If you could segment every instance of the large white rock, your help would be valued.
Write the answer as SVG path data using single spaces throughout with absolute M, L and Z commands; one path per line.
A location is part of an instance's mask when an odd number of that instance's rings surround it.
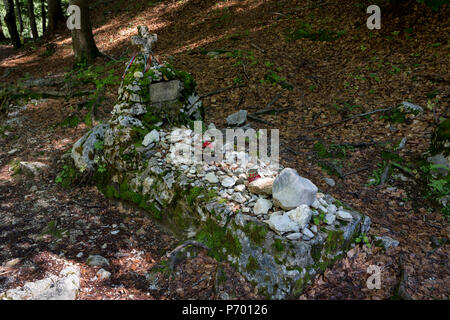
M 263 214 L 267 214 L 270 209 L 271 209 L 273 205 L 272 202 L 266 199 L 261 198 L 257 200 L 255 205 L 253 209 L 255 214 L 258 215 Z
M 350 222 L 353 220 L 352 214 L 344 210 L 339 210 L 336 215 L 339 220 Z
M 145 136 L 143 140 L 142 145 L 146 147 L 152 143 L 155 142 L 159 142 L 160 138 L 159 132 L 155 129 L 153 130 Z
M 278 175 L 273 184 L 272 193 L 275 205 L 276 205 L 286 210 L 291 210 L 303 204 L 310 205 L 314 203 L 318 189 L 311 181 L 298 175 L 297 171 L 290 168 L 286 168 Z
M 287 213 L 290 219 L 297 223 L 301 229 L 305 228 L 306 226 L 310 221 L 312 216 L 312 212 L 309 206 L 304 204 L 302 205 L 301 205 L 295 209 L 288 212 Z
M 276 232 L 281 235 L 282 233 L 289 232 L 294 232 L 298 233 L 299 231 L 299 227 L 297 223 L 291 220 L 287 214 L 282 212 L 271 214 L 269 220 L 265 220 L 264 222 L 268 224 L 270 228 L 274 230 Z
M 250 183 L 248 186 L 249 191 L 255 194 L 256 194 L 263 195 L 261 194 L 271 195 L 272 193 L 272 187 L 274 182 L 274 178 L 260 178 Z
M 236 181 L 234 177 L 228 177 L 224 178 L 221 182 L 222 186 L 228 188 L 229 188 L 235 185 Z

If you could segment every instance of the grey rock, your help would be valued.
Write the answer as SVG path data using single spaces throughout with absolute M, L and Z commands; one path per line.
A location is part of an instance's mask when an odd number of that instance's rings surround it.
M 159 142 L 160 138 L 159 132 L 155 129 L 153 130 L 145 136 L 143 140 L 142 145 L 146 147 L 150 145 L 151 143 L 155 143 Z
M 96 143 L 104 140 L 105 132 L 110 126 L 107 124 L 101 124 L 93 128 L 75 143 L 72 149 L 71 155 L 77 168 L 83 168 L 91 170 L 94 168 L 94 160 L 95 156 L 98 152 L 95 147 Z
M 423 112 L 423 108 L 419 106 L 412 103 L 403 101 L 401 104 L 402 104 L 406 111 L 413 112 Z
M 290 219 L 290 217 L 285 213 L 272 213 L 274 214 L 270 215 L 269 219 L 264 221 L 266 223 L 270 226 L 269 227 L 279 234 L 281 235 L 282 233 L 289 232 L 299 232 L 299 226 L 297 223 Z
M 332 225 L 335 221 L 336 220 L 336 216 L 333 214 L 329 213 L 327 214 L 326 215 L 324 221 L 325 219 L 325 221 L 328 225 Z
M 98 272 L 96 274 L 98 278 L 98 279 L 103 280 L 109 279 L 111 275 L 111 273 L 102 268 L 103 269 L 98 270 Z
M 286 238 L 290 240 L 297 240 L 301 238 L 302 237 L 302 233 L 291 233 L 287 235 Z
M 353 219 L 352 214 L 344 210 L 339 210 L 336 215 L 337 219 L 348 222 L 351 222 Z
M 450 169 L 450 165 L 448 161 L 444 156 L 442 153 L 432 156 L 427 158 L 427 161 L 432 164 L 440 166 L 439 168 L 436 168 L 436 172 L 445 177 L 447 176 Z
M 236 181 L 237 180 L 233 177 L 228 177 L 224 178 L 221 182 L 222 186 L 226 188 L 229 188 L 235 185 Z
M 60 272 L 59 277 L 53 275 L 47 278 L 32 282 L 27 282 L 23 287 L 9 290 L 4 293 L 0 293 L 0 299 L 13 300 L 75 300 L 78 294 L 80 287 L 80 274 L 78 268 L 71 266 L 64 269 Z
M 334 187 L 335 185 L 336 184 L 334 179 L 330 178 L 324 178 L 324 180 L 329 186 Z
M 99 266 L 104 267 L 109 266 L 109 261 L 105 258 L 99 255 L 90 255 L 87 260 L 87 264 L 90 266 Z
M 156 103 L 172 101 L 177 100 L 181 95 L 181 91 L 183 90 L 182 83 L 178 80 L 173 80 L 165 82 L 154 83 L 150 85 L 150 95 L 151 103 Z
M 247 110 L 241 110 L 237 112 L 232 114 L 226 118 L 228 125 L 233 126 L 237 126 L 245 123 L 247 119 L 247 114 L 248 114 Z
M 381 241 L 381 243 L 385 249 L 387 249 L 391 247 L 396 247 L 399 245 L 399 241 L 396 240 L 388 236 L 379 236 L 375 237 L 376 240 Z
M 210 183 L 214 184 L 219 182 L 219 180 L 215 174 L 213 173 L 215 172 L 210 172 L 206 174 L 204 178 L 206 180 Z
M 314 202 L 318 188 L 309 180 L 298 175 L 297 171 L 290 168 L 286 168 L 278 175 L 273 184 L 272 193 L 275 205 L 276 205 L 286 210 L 291 210 L 303 204 L 310 205 Z
M 29 175 L 36 176 L 42 171 L 47 169 L 49 166 L 43 163 L 39 162 L 29 162 L 21 161 L 19 164 L 23 172 Z
M 290 218 L 292 220 L 298 224 L 300 228 L 301 229 L 306 228 L 305 227 L 310 221 L 312 216 L 312 212 L 309 206 L 302 204 L 304 205 L 301 205 L 295 209 L 288 212 L 287 213 L 287 214 Z
M 273 205 L 271 201 L 266 199 L 261 198 L 256 201 L 256 203 L 253 209 L 255 214 L 258 215 L 263 214 L 267 214 L 270 209 L 271 209 Z
M 245 202 L 246 202 L 246 198 L 240 193 L 234 193 L 232 196 L 232 200 L 233 200 L 241 204 Z
M 308 228 L 304 228 L 302 231 L 303 235 L 304 235 L 311 239 L 312 238 L 314 237 L 314 233 L 310 230 Z
M 371 224 L 371 220 L 370 217 L 366 216 L 365 215 L 361 226 L 361 233 L 363 233 L 367 234 L 369 232 Z

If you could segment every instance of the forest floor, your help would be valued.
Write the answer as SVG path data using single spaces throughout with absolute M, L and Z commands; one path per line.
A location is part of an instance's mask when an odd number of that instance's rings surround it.
M 449 117 L 450 57 L 448 38 L 450 26 L 448 5 L 436 13 L 420 5 L 382 4 L 382 30 L 368 30 L 366 24 L 368 3 L 361 1 L 270 1 L 254 0 L 232 1 L 193 0 L 179 1 L 115 1 L 102 1 L 93 7 L 93 25 L 95 40 L 100 50 L 118 59 L 123 58 L 120 63 L 112 63 L 106 57 L 98 58 L 95 65 L 108 68 L 121 77 L 125 62 L 135 53 L 128 41 L 138 25 L 145 24 L 159 36 L 155 54 L 195 76 L 200 94 L 239 84 L 246 85 L 204 98 L 206 122 L 226 126 L 225 117 L 240 109 L 256 112 L 269 104 L 284 111 L 258 116 L 266 122 L 252 122 L 252 128 L 280 129 L 280 161 L 311 180 L 321 189 L 373 219 L 369 237 L 387 235 L 399 241 L 399 246 L 386 250 L 358 243 L 344 258 L 315 279 L 302 295 L 301 299 L 384 299 L 395 298 L 400 285 L 412 299 L 449 299 L 449 229 L 447 218 L 431 203 L 415 178 L 396 171 L 383 185 L 367 185 L 383 161 L 382 154 L 393 150 L 404 137 L 407 142 L 398 155 L 408 164 L 419 161 L 428 149 L 431 135 L 439 117 Z M 88 124 L 62 125 L 71 115 L 83 119 L 89 110 L 76 108 L 82 98 L 45 99 L 26 104 L 26 108 L 8 110 L 10 115 L 0 126 L 0 285 L 0 291 L 58 272 L 64 259 L 79 266 L 83 272 L 80 299 L 206 299 L 233 297 L 240 299 L 258 299 L 258 291 L 226 263 L 219 263 L 204 253 L 180 263 L 172 277 L 162 270 L 148 271 L 164 265 L 167 255 L 180 242 L 135 208 L 106 199 L 95 188 L 81 185 L 65 190 L 55 180 L 73 143 L 88 130 Z M 29 44 L 17 52 L 6 45 L 0 45 L 0 80 L 11 84 L 24 79 L 61 75 L 70 70 L 73 62 L 70 33 L 65 31 L 52 38 Z M 379 113 L 328 126 L 320 127 L 358 114 L 398 105 L 403 101 L 409 101 L 425 108 L 419 115 L 409 116 L 400 123 L 391 121 Z M 102 282 L 94 276 L 99 268 L 86 265 L 86 258 L 95 253 L 110 260 L 111 278 Z M 118 85 L 110 85 L 99 110 L 98 120 L 107 121 L 115 101 Z M 19 161 L 39 161 L 49 165 L 43 174 L 33 178 L 17 170 Z M 366 288 L 367 269 L 372 264 L 382 268 L 381 290 L 370 290 Z M 334 178 L 336 184 L 333 188 L 324 181 L 324 177 Z

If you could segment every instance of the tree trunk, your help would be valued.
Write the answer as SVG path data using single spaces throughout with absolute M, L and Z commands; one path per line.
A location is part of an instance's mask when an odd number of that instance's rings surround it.
M 46 17 L 45 4 L 45 0 L 41 0 L 41 10 L 42 26 L 42 32 L 45 33 L 46 31 Z
M 46 29 L 47 34 L 51 34 L 55 33 L 58 29 L 65 25 L 65 17 L 64 17 L 61 5 L 61 0 L 48 0 L 48 20 L 47 31 Z
M 22 36 L 23 34 L 24 27 L 23 26 L 22 12 L 21 7 L 19 0 L 15 0 L 15 5 L 16 13 L 19 24 L 19 36 Z
M 27 5 L 28 3 L 28 12 L 30 23 L 33 39 L 38 39 L 38 34 L 35 17 L 34 10 L 34 5 L 33 0 L 28 0 Z
M 81 29 L 72 29 L 72 41 L 75 58 L 75 64 L 84 62 L 91 63 L 100 53 L 97 47 L 93 36 L 92 29 L 89 12 L 89 5 L 88 0 L 71 0 L 69 5 L 76 5 L 80 8 L 81 14 Z
M 21 47 L 22 45 L 19 34 L 17 30 L 16 19 L 14 11 L 14 4 L 13 0 L 3 0 L 5 6 L 6 12 L 6 14 L 4 20 L 7 26 L 11 39 L 12 44 L 13 44 L 16 49 Z
M 3 32 L 2 26 L 0 22 L 0 41 L 5 41 L 7 39 Z

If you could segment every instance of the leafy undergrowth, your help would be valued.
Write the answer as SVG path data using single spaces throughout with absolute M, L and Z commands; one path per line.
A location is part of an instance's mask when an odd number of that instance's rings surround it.
M 145 1 L 96 3 L 92 9 L 102 13 L 94 17 L 95 39 L 99 48 L 123 62 L 135 54 L 128 38 L 144 20 L 158 36 L 159 42 L 155 52 L 178 69 L 192 72 L 201 94 L 239 84 L 238 88 L 203 98 L 207 121 L 223 128 L 227 115 L 244 108 L 251 113 L 262 110 L 279 95 L 271 107 L 284 111 L 258 115 L 264 122 L 251 122 L 253 128 L 276 128 L 280 130 L 281 143 L 280 158 L 284 166 L 293 168 L 313 181 L 318 187 L 371 217 L 372 229 L 344 259 L 315 279 L 314 284 L 306 290 L 304 297 L 349 299 L 362 298 L 387 299 L 393 296 L 398 288 L 402 271 L 408 271 L 406 290 L 414 299 L 448 299 L 448 245 L 435 239 L 447 239 L 450 230 L 442 208 L 434 200 L 448 191 L 448 181 L 433 175 L 438 168 L 424 164 L 432 133 L 438 123 L 448 117 L 448 96 L 450 89 L 448 74 L 449 56 L 447 35 L 450 30 L 448 5 L 434 11 L 415 1 L 382 1 L 382 30 L 368 30 L 366 9 L 371 3 L 351 0 L 322 2 L 316 5 L 303 1 L 263 1 L 257 0 L 233 1 L 191 0 L 185 1 L 151 2 Z M 91 124 L 86 117 L 92 110 L 92 106 L 77 108 L 85 99 L 73 98 L 49 100 L 26 110 L 22 127 L 2 125 L 0 178 L 12 185 L 21 174 L 11 177 L 8 164 L 17 160 L 58 159 Z M 0 54 L 0 68 L 16 68 L 8 79 L 11 83 L 26 76 L 36 78 L 69 71 L 73 63 L 68 32 L 53 41 L 57 47 L 51 56 L 38 56 L 47 46 L 29 47 L 18 53 L 10 50 Z M 76 80 L 89 79 L 84 85 L 98 92 L 105 90 L 105 98 L 98 106 L 98 119 L 106 121 L 116 97 L 117 83 L 113 78 L 122 76 L 124 63 L 110 64 L 106 58 L 99 58 L 93 66 L 71 74 Z M 366 289 L 367 267 L 373 264 L 383 266 L 382 288 L 377 290 Z M 418 114 L 404 114 L 397 109 L 360 116 L 371 111 L 398 106 L 404 100 L 421 106 L 425 110 Z M 400 241 L 399 247 L 383 250 L 370 244 L 374 235 L 387 235 Z M 52 164 L 53 180 L 63 168 L 56 160 Z M 385 183 L 380 185 L 381 174 L 389 163 L 390 169 Z M 325 183 L 324 176 L 336 180 L 336 186 L 332 187 Z M 407 141 L 403 149 L 396 149 L 404 137 Z M 18 153 L 8 154 L 11 149 L 19 149 Z M 12 207 L 19 206 L 18 200 L 11 203 Z M 29 195 L 28 188 L 18 191 Z

